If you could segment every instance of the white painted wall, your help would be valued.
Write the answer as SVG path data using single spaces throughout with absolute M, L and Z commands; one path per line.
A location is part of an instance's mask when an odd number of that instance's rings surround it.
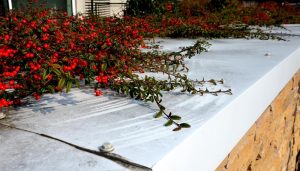
M 76 9 L 76 13 L 79 13 L 84 14 L 86 12 L 85 9 L 85 4 L 86 0 L 76 0 L 76 5 L 75 3 Z
M 12 8 L 12 1 L 10 0 L 8 0 L 8 4 L 10 11 Z
M 113 16 L 122 16 L 123 14 L 123 9 L 124 5 L 114 4 L 112 4 L 110 7 L 110 14 L 108 15 Z M 85 4 L 86 0 L 74 0 L 76 4 L 75 3 L 76 11 L 75 9 L 76 13 L 86 14 L 84 13 L 86 13 Z M 128 1 L 126 0 L 110 0 L 110 3 L 126 3 Z
M 113 16 L 122 16 L 123 14 L 124 5 L 117 5 L 115 4 L 111 6 L 110 11 L 110 15 Z M 126 3 L 127 0 L 110 0 L 111 3 Z

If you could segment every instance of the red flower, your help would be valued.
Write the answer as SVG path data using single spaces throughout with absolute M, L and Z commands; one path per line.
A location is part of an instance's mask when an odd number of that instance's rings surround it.
M 50 74 L 49 76 L 48 74 L 47 80 L 50 81 L 51 81 L 53 77 L 54 76 Z
M 271 17 L 267 14 L 263 12 L 261 12 L 257 14 L 257 18 L 260 20 L 264 21 L 268 21 L 270 18 Z
M 40 100 L 41 96 L 37 93 L 35 91 L 34 96 L 36 100 Z
M 49 49 L 50 45 L 49 44 L 45 44 L 42 46 L 46 49 Z
M 94 79 L 99 83 L 103 83 L 107 85 L 108 83 L 108 76 L 98 76 Z
M 43 49 L 40 47 L 35 48 L 38 50 L 36 51 L 41 51 Z
M 9 41 L 10 40 L 10 36 L 9 35 L 5 35 L 4 38 L 5 41 Z
M 249 23 L 249 22 L 251 18 L 248 16 L 243 16 L 242 20 L 244 24 L 245 22 L 246 24 Z
M 0 99 L 0 108 L 5 107 L 6 107 L 12 104 L 14 102 L 8 101 L 5 99 Z
M 166 7 L 167 12 L 172 12 L 173 10 L 173 4 L 172 3 L 168 3 L 167 2 Z
M 10 80 L 9 83 L 10 85 L 14 85 L 15 83 L 15 81 L 14 80 Z
M 95 90 L 95 95 L 98 96 L 102 95 L 103 93 L 103 92 L 99 90 Z

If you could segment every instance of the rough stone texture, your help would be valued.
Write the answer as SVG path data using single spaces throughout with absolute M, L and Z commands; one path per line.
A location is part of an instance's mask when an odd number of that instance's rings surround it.
M 300 69 L 275 99 L 256 122 L 248 131 L 227 157 L 223 161 L 216 170 L 219 171 L 288 171 L 300 170 L 299 163 L 296 158 L 300 159 L 300 102 L 299 98 L 300 88 Z

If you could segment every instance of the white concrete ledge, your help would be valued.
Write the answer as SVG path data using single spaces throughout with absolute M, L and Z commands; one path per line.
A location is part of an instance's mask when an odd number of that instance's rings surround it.
M 207 171 L 214 170 L 219 165 L 247 131 L 254 123 L 278 94 L 281 90 L 298 70 L 300 67 L 300 47 L 291 54 L 287 54 L 287 58 L 280 63 L 236 98 L 213 117 L 176 147 L 154 166 L 153 170 L 164 171 L 200 170 Z

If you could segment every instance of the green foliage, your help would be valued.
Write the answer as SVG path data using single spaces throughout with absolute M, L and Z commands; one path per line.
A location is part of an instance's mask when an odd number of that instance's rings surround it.
M 125 15 L 136 16 L 142 16 L 152 14 L 156 12 L 158 10 L 154 2 L 155 1 L 149 0 L 130 0 L 126 2 L 128 3 L 127 4 L 126 9 L 124 12 Z
M 172 12 L 173 11 L 175 6 L 177 6 L 178 2 L 177 0 L 128 0 L 127 3 L 126 8 L 124 12 L 125 15 L 134 16 L 139 16 L 139 17 L 153 14 L 157 15 L 161 15 L 167 12 L 166 5 L 170 4 L 174 5 L 173 6 Z

